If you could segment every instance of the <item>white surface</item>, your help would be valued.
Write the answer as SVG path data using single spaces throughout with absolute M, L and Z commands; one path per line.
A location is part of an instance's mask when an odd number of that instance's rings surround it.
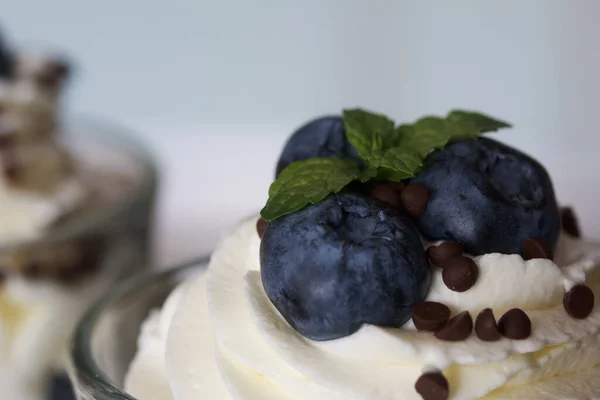
M 588 234 L 600 236 L 598 201 L 600 193 L 594 174 L 600 135 L 596 134 L 597 94 L 600 90 L 600 52 L 597 40 L 600 28 L 596 21 L 600 5 L 596 0 L 511 0 L 491 2 L 472 0 L 377 0 L 283 1 L 117 0 L 86 2 L 75 0 L 0 0 L 1 17 L 5 28 L 18 43 L 44 43 L 62 48 L 78 61 L 79 75 L 71 93 L 70 109 L 120 120 L 139 130 L 155 148 L 166 170 L 160 211 L 161 233 L 158 249 L 161 262 L 173 262 L 212 248 L 222 231 L 240 217 L 261 207 L 281 144 L 292 129 L 311 116 L 357 105 L 383 111 L 399 119 L 412 119 L 423 113 L 443 113 L 453 106 L 478 109 L 513 122 L 517 128 L 498 136 L 537 156 L 551 170 L 561 201 L 575 204 Z

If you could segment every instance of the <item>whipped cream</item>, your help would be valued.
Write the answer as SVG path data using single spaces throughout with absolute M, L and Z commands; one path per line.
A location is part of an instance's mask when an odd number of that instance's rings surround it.
M 566 236 L 561 237 L 555 262 L 539 259 L 525 261 L 518 255 L 489 254 L 474 258 L 480 269 L 479 281 L 469 291 L 462 293 L 451 292 L 442 282 L 440 270 L 435 269 L 428 299 L 449 305 L 453 312 L 468 310 L 475 316 L 483 308 L 492 308 L 498 319 L 504 311 L 517 306 L 526 311 L 532 322 L 533 332 L 529 339 L 516 341 L 503 338 L 497 342 L 483 342 L 473 335 L 463 342 L 445 342 L 437 339 L 430 333 L 416 331 L 410 322 L 400 330 L 367 325 L 351 336 L 331 341 L 317 342 L 306 339 L 289 326 L 267 298 L 260 279 L 259 250 L 260 242 L 255 229 L 255 217 L 236 228 L 216 249 L 207 272 L 174 294 L 162 312 L 149 319 L 140 339 L 140 348 L 126 381 L 126 390 L 141 399 L 173 400 L 191 400 L 203 397 L 218 399 L 420 399 L 413 386 L 424 370 L 441 369 L 449 382 L 451 399 L 505 398 L 549 399 L 553 398 L 586 399 L 600 397 L 600 307 L 596 307 L 588 319 L 576 320 L 568 316 L 562 305 L 563 294 L 574 284 L 586 281 L 600 300 L 600 282 L 594 282 L 600 263 L 600 245 Z M 150 391 L 143 372 L 153 370 L 154 384 L 160 383 L 165 390 L 159 394 Z

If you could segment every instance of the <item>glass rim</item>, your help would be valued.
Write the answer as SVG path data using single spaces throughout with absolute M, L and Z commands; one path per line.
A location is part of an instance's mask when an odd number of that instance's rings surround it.
M 159 180 L 159 172 L 153 153 L 142 141 L 138 139 L 133 130 L 118 124 L 112 123 L 100 118 L 83 115 L 76 115 L 67 118 L 63 121 L 64 127 L 59 134 L 61 139 L 75 138 L 80 140 L 111 144 L 118 148 L 128 151 L 136 158 L 142 169 L 142 174 L 139 186 L 132 194 L 99 209 L 92 211 L 63 226 L 59 226 L 36 238 L 24 240 L 0 247 L 0 251 L 9 251 L 23 249 L 66 241 L 89 234 L 102 229 L 113 222 L 122 218 L 126 219 L 130 212 L 135 209 L 139 203 L 153 197 Z
M 112 381 L 98 365 L 93 355 L 91 346 L 95 327 L 98 321 L 106 310 L 125 296 L 136 291 L 137 289 L 153 283 L 168 280 L 180 276 L 188 276 L 199 267 L 206 268 L 210 255 L 204 255 L 180 264 L 178 266 L 161 271 L 147 271 L 137 274 L 121 283 L 97 300 L 86 312 L 81 319 L 73 335 L 69 352 L 70 359 L 68 365 L 69 372 L 74 385 L 84 384 L 87 390 L 92 390 L 91 394 L 108 396 L 112 399 L 129 400 L 137 400 Z

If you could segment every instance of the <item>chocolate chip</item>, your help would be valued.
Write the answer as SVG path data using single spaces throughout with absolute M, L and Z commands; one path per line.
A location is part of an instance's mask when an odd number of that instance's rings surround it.
M 424 185 L 420 184 L 410 184 L 404 188 L 401 193 L 401 200 L 404 207 L 413 217 L 418 217 L 422 216 L 425 211 L 427 204 L 429 196 L 429 191 Z
M 261 238 L 261 240 L 263 236 L 268 224 L 263 218 L 259 217 L 257 221 L 256 227 L 259 238 Z
M 563 305 L 568 314 L 575 319 L 583 319 L 589 316 L 594 307 L 595 296 L 592 290 L 587 286 L 583 284 L 578 284 L 569 290 L 563 297 Z
M 439 372 L 429 372 L 420 376 L 420 377 L 415 384 L 415 389 L 421 396 L 425 400 L 444 400 L 448 399 L 449 393 L 449 387 L 447 379 Z
M 501 337 L 495 317 L 491 308 L 486 308 L 480 312 L 476 319 L 474 329 L 476 334 L 478 338 L 484 341 L 491 342 L 499 340 Z
M 539 259 L 552 259 L 551 254 L 539 240 L 532 238 L 527 238 L 523 240 L 522 251 L 522 256 L 524 260 Z
M 464 249 L 462 245 L 456 242 L 448 241 L 436 246 L 430 246 L 427 250 L 427 254 L 433 264 L 439 266 L 446 261 L 457 257 L 462 256 Z
M 478 277 L 479 271 L 477 264 L 470 257 L 460 256 L 446 261 L 441 264 L 442 270 L 442 278 L 445 284 L 450 290 L 458 292 L 463 292 L 471 288 L 476 282 Z
M 379 200 L 389 204 L 394 207 L 400 208 L 401 204 L 400 195 L 398 191 L 394 189 L 391 185 L 384 185 L 380 184 L 373 187 L 371 191 L 371 197 Z
M 501 334 L 509 339 L 520 340 L 528 338 L 531 334 L 531 321 L 527 315 L 522 309 L 515 308 L 506 312 L 500 319 L 498 323 L 498 328 Z
M 561 212 L 561 221 L 563 230 L 568 234 L 572 236 L 577 238 L 581 237 L 581 232 L 578 220 L 572 207 L 565 207 L 560 210 Z
M 418 330 L 423 331 L 435 332 L 444 326 L 450 317 L 450 310 L 446 305 L 436 302 L 425 301 L 416 305 L 412 311 L 412 319 L 415 326 Z
M 434 334 L 438 339 L 446 341 L 461 341 L 467 339 L 470 335 L 473 329 L 473 321 L 469 311 L 465 311 L 452 318 L 439 330 Z

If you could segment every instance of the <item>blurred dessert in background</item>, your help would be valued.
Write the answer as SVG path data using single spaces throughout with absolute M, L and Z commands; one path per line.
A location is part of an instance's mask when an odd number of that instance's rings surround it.
M 77 320 L 86 307 L 117 278 L 145 264 L 155 181 L 155 174 L 152 163 L 142 148 L 137 149 L 125 138 L 98 135 L 65 134 L 69 129 L 62 117 L 62 97 L 71 73 L 71 66 L 65 58 L 50 54 L 15 51 L 0 37 L 0 386 L 9 393 L 11 399 L 43 399 L 47 394 L 51 375 L 62 372 L 62 360 L 67 341 Z M 81 129 L 97 130 L 96 126 Z

